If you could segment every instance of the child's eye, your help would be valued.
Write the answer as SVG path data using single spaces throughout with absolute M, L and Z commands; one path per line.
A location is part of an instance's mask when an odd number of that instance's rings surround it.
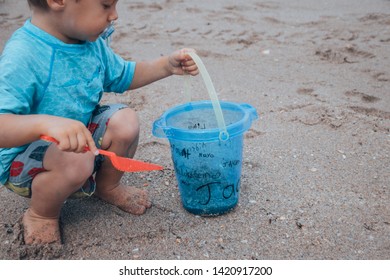
M 115 0 L 113 1 L 102 1 L 102 4 L 103 8 L 108 10 L 109 9 L 110 9 L 115 5 L 117 1 Z

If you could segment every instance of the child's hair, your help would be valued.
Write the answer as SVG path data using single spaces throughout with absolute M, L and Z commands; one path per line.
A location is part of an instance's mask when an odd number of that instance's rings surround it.
M 35 7 L 45 10 L 49 9 L 48 8 L 47 1 L 45 0 L 27 0 L 30 7 Z

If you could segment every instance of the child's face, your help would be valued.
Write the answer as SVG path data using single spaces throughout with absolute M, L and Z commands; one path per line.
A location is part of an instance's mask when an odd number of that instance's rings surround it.
M 65 38 L 68 43 L 76 43 L 80 41 L 95 41 L 110 23 L 118 18 L 118 15 L 116 9 L 117 0 L 68 0 L 64 13 L 63 29 L 62 32 Z

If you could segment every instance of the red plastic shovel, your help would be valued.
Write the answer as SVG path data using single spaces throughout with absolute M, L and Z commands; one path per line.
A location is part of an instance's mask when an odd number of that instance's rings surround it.
M 146 171 L 159 170 L 163 170 L 163 167 L 159 165 L 145 162 L 128 158 L 117 156 L 115 153 L 104 150 L 98 149 L 99 153 L 108 157 L 109 157 L 114 167 L 119 170 L 125 172 L 137 172 Z M 45 135 L 41 135 L 40 139 L 58 144 L 60 143 L 54 138 L 46 135 Z M 89 147 L 85 147 L 85 150 L 89 151 Z

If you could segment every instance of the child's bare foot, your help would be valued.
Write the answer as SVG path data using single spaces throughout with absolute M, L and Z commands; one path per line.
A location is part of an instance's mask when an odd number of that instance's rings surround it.
M 61 238 L 59 226 L 59 220 L 56 218 L 48 218 L 42 217 L 36 214 L 29 208 L 25 213 L 23 217 L 24 236 L 24 240 L 26 245 L 39 244 L 48 244 L 52 243 L 61 244 Z
M 146 209 L 151 207 L 151 203 L 149 199 L 146 191 L 138 189 L 134 187 L 128 186 L 124 186 L 121 184 L 111 190 L 107 191 L 96 190 L 95 194 L 103 200 L 118 207 L 124 211 L 128 212 L 132 214 L 139 215 L 145 213 Z

